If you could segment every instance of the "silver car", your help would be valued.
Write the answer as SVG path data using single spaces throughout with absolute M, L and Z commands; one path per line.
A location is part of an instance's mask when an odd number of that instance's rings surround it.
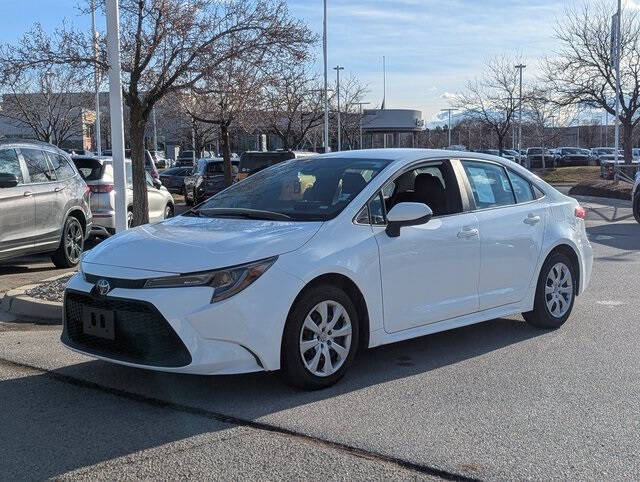
M 91 208 L 94 220 L 90 235 L 104 237 L 109 236 L 115 233 L 115 198 L 113 168 L 113 160 L 109 157 L 85 156 L 74 156 L 73 161 L 92 193 L 91 200 Z M 157 222 L 173 216 L 175 211 L 175 204 L 171 195 L 159 180 L 154 179 L 145 171 L 146 176 L 149 210 L 149 222 Z M 125 167 L 127 187 L 126 193 L 127 209 L 127 223 L 130 227 L 133 220 L 132 164 L 130 160 L 125 159 Z
M 90 208 L 90 190 L 79 174 L 67 153 L 49 144 L 30 141 L 0 141 L 0 260 L 33 253 L 51 253 L 51 258 L 56 267 L 65 268 L 75 266 L 80 260 L 86 239 L 92 227 L 92 214 Z

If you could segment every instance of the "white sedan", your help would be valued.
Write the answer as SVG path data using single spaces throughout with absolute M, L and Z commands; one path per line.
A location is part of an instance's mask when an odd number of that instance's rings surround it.
M 183 216 L 129 230 L 103 242 L 82 258 L 81 271 L 70 280 L 65 293 L 63 343 L 70 349 L 115 363 L 163 371 L 199 374 L 225 374 L 280 370 L 289 383 L 311 389 L 332 385 L 344 375 L 359 350 L 519 313 L 534 326 L 558 329 L 569 317 L 576 297 L 586 289 L 592 269 L 592 250 L 585 231 L 585 209 L 519 165 L 499 157 L 466 152 L 407 149 L 386 149 L 341 152 L 280 163 L 224 190 Z

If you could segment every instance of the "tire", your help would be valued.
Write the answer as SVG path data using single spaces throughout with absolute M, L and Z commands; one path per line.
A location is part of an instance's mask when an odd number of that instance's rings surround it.
M 640 192 L 638 192 L 635 196 L 633 203 L 633 213 L 635 218 L 638 223 L 640 223 Z
M 70 216 L 65 221 L 63 228 L 59 248 L 51 255 L 51 259 L 54 265 L 59 268 L 70 268 L 76 266 L 80 261 L 84 247 L 84 232 L 81 224 L 77 218 Z
M 329 285 L 320 285 L 309 290 L 295 303 L 288 317 L 283 334 L 281 361 L 281 373 L 286 383 L 308 390 L 320 389 L 331 386 L 343 377 L 357 354 L 359 337 L 359 322 L 356 308 L 347 294 L 340 289 Z M 330 320 L 341 307 L 341 314 L 334 320 Z M 326 316 L 322 316 L 323 306 L 327 306 Z M 315 325 L 315 329 L 308 329 L 311 324 Z M 334 323 L 332 331 L 329 324 Z M 330 362 L 326 364 L 327 357 Z M 311 371 L 315 367 L 316 372 Z
M 167 204 L 166 208 L 165 206 L 164 219 L 168 219 L 174 216 L 174 208 L 172 204 Z
M 186 188 L 185 187 L 183 195 L 185 200 L 185 204 L 188 206 L 192 206 L 194 205 L 194 201 L 188 199 L 187 192 Z
M 549 256 L 542 267 L 537 285 L 533 311 L 523 313 L 524 320 L 534 327 L 549 329 L 556 329 L 562 326 L 571 314 L 576 294 L 576 269 L 571 259 L 565 254 L 561 252 L 555 252 Z M 569 278 L 564 278 L 566 272 Z
M 129 229 L 133 227 L 133 221 L 134 217 L 133 212 L 131 209 L 128 209 L 127 212 L 127 229 Z

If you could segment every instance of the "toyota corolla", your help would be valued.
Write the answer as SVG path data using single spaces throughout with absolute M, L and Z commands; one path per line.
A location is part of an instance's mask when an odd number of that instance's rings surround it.
M 73 350 L 115 363 L 162 371 L 198 374 L 225 374 L 280 370 L 288 382 L 308 389 L 321 388 L 340 380 L 360 350 L 519 313 L 531 324 L 545 329 L 559 328 L 569 317 L 576 297 L 586 289 L 592 268 L 592 250 L 585 231 L 585 211 L 579 204 L 515 163 L 499 157 L 465 152 L 404 149 L 386 149 L 334 153 L 277 164 L 224 190 L 180 217 L 124 231 L 100 244 L 83 257 L 80 272 L 70 280 L 65 293 L 63 343 Z

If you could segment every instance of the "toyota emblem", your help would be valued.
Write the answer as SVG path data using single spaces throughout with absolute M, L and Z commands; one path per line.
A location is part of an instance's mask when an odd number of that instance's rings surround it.
M 95 286 L 97 290 L 98 293 L 102 296 L 106 295 L 111 289 L 110 283 L 105 279 L 102 279 L 98 280 Z

